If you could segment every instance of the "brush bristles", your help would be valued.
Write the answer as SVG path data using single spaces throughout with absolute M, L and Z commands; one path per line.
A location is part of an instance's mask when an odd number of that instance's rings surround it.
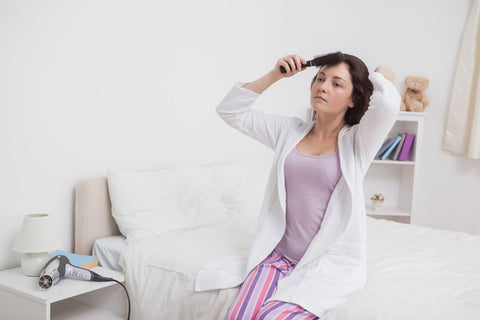
M 317 57 L 309 61 L 309 63 L 313 66 L 318 66 L 316 67 L 327 65 L 334 65 L 339 63 L 344 60 L 344 55 L 342 52 L 338 51 L 339 52 L 331 53 Z

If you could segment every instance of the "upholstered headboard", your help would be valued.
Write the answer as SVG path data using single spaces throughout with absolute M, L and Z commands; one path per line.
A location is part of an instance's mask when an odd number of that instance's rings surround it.
M 75 198 L 75 253 L 89 255 L 91 254 L 94 241 L 98 238 L 120 234 L 120 232 L 111 214 L 111 204 L 108 190 L 107 177 L 97 178 L 83 180 L 78 183 L 76 187 Z

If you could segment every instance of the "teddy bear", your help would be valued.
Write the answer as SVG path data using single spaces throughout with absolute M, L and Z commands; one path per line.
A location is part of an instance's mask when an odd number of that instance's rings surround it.
M 429 80 L 425 78 L 416 76 L 407 76 L 405 79 L 406 89 L 402 96 L 402 100 L 400 109 L 401 111 L 424 112 L 425 107 L 429 105 L 429 101 L 423 91 L 426 89 L 429 84 Z

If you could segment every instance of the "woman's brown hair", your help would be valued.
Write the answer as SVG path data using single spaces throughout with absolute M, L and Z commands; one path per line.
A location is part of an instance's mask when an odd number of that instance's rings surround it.
M 348 108 L 347 112 L 345 113 L 344 120 L 346 124 L 352 126 L 359 123 L 368 108 L 370 97 L 373 91 L 373 85 L 369 78 L 369 73 L 368 69 L 362 60 L 352 55 L 341 53 L 343 54 L 334 53 L 336 59 L 327 58 L 331 55 L 326 55 L 325 58 L 330 63 L 324 64 L 316 64 L 317 66 L 328 67 L 337 65 L 343 62 L 348 65 L 352 83 L 353 85 L 352 96 L 352 100 L 354 104 L 354 108 Z M 317 76 L 316 74 L 311 83 L 311 89 Z

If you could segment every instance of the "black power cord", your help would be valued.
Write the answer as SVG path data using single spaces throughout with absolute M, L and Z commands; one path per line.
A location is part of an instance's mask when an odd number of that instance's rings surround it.
M 130 318 L 130 300 L 128 292 L 124 284 L 123 284 L 119 281 L 112 278 L 112 282 L 113 281 L 121 285 L 124 289 L 127 297 L 128 303 L 128 311 L 127 320 L 131 319 Z
M 105 277 L 98 274 L 94 272 L 89 270 L 90 273 L 91 271 L 92 277 L 90 281 L 102 282 L 113 281 L 121 285 L 124 289 L 127 297 L 128 303 L 128 311 L 127 320 L 131 319 L 130 318 L 130 300 L 129 295 L 127 289 L 124 284 L 123 284 L 119 281 L 113 278 Z

